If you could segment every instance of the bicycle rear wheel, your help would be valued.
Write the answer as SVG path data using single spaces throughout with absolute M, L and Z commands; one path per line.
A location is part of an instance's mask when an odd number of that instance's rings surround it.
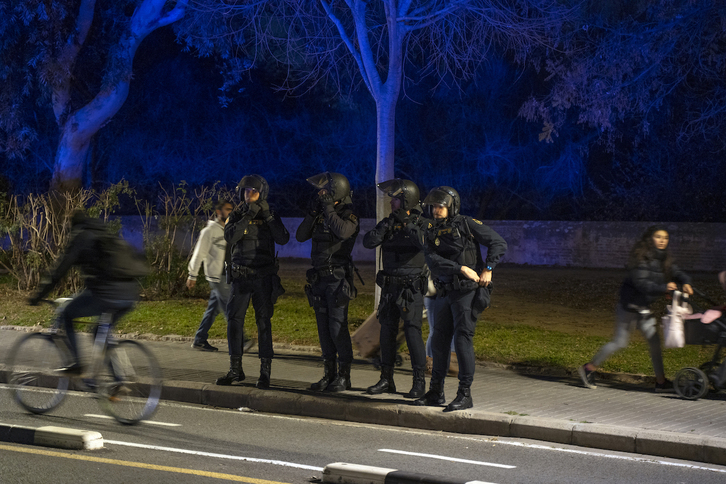
M 140 343 L 133 341 L 121 341 L 108 346 L 103 367 L 97 377 L 99 401 L 104 410 L 121 423 L 130 425 L 151 417 L 157 408 L 161 394 L 162 378 L 161 368 L 153 355 Z
M 57 336 L 39 333 L 33 333 L 22 338 L 12 349 L 8 359 L 11 372 L 10 380 L 13 397 L 27 411 L 38 414 L 46 413 L 59 405 L 64 398 L 69 387 L 69 378 L 58 373 L 57 369 L 68 363 L 69 356 Z

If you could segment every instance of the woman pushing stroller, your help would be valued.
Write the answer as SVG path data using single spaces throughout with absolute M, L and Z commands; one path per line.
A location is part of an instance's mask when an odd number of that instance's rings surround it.
M 649 307 L 661 296 L 682 286 L 682 292 L 693 295 L 690 277 L 680 270 L 674 263 L 671 255 L 668 250 L 669 234 L 664 226 L 655 225 L 648 228 L 631 250 L 627 266 L 628 274 L 621 287 L 619 301 L 616 307 L 616 321 L 613 339 L 599 350 L 590 362 L 578 368 L 578 372 L 586 387 L 595 389 L 594 373 L 599 366 L 616 351 L 627 347 L 630 334 L 636 326 L 641 331 L 648 343 L 651 359 L 656 377 L 655 393 L 674 392 L 672 382 L 665 378 L 660 340 L 657 330 L 656 319 Z

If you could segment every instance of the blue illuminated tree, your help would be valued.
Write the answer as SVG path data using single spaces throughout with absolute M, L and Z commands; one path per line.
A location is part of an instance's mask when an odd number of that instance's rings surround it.
M 53 182 L 56 188 L 63 190 L 80 186 L 92 138 L 120 109 L 127 97 L 132 76 L 133 61 L 139 45 L 153 31 L 176 21 L 184 16 L 187 0 L 121 0 L 99 4 L 94 0 L 18 0 L 10 4 L 0 2 L 0 59 L 0 150 L 10 158 L 21 160 L 37 136 L 37 119 L 43 116 L 43 110 L 51 108 L 58 131 L 58 143 L 53 166 Z
M 562 51 L 566 50 L 567 24 L 572 12 L 555 0 L 275 0 L 265 2 L 246 0 L 192 0 L 193 7 L 207 16 L 205 23 L 192 15 L 178 26 L 181 36 L 191 45 L 206 54 L 216 51 L 228 60 L 230 85 L 262 55 L 286 68 L 286 79 L 281 88 L 296 93 L 309 89 L 317 83 L 324 83 L 345 92 L 362 86 L 372 97 L 376 106 L 377 140 L 375 182 L 394 178 L 395 128 L 396 110 L 407 69 L 418 76 L 435 76 L 443 82 L 457 83 L 469 77 L 493 49 L 507 52 L 519 63 L 537 55 L 541 47 L 556 47 Z M 378 194 L 376 213 L 380 220 L 388 209 L 382 194 Z

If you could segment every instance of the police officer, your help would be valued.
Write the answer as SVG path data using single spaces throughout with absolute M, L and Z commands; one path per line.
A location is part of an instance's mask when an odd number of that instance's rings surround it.
M 377 384 L 366 389 L 368 394 L 395 393 L 396 389 L 393 377 L 399 321 L 403 320 L 405 337 L 410 352 L 413 371 L 413 386 L 404 398 L 421 398 L 425 392 L 424 374 L 426 363 L 425 350 L 421 332 L 423 308 L 423 295 L 427 289 L 427 278 L 425 274 L 424 235 L 429 222 L 421 216 L 419 188 L 410 180 L 394 179 L 378 184 L 378 188 L 390 196 L 392 213 L 364 236 L 363 245 L 370 249 L 381 246 L 383 269 L 377 274 L 376 282 L 382 289 L 378 310 L 380 324 L 381 376 Z
M 424 205 L 429 208 L 434 223 L 427 229 L 425 255 L 438 293 L 434 305 L 433 368 L 429 391 L 413 404 L 433 406 L 445 403 L 444 380 L 449 365 L 450 347 L 453 338 L 459 366 L 459 385 L 456 397 L 443 411 L 452 411 L 471 408 L 473 404 L 470 391 L 475 368 L 473 338 L 479 314 L 489 305 L 491 289 L 492 271 L 506 250 L 507 244 L 501 236 L 478 220 L 460 214 L 460 196 L 452 187 L 442 186 L 432 189 L 424 201 Z M 480 244 L 488 248 L 486 260 L 482 260 Z
M 228 346 L 230 357 L 230 371 L 224 376 L 216 380 L 216 385 L 230 385 L 236 381 L 243 381 L 245 377 L 242 367 L 244 325 L 246 312 L 251 301 L 254 308 L 258 333 L 259 358 L 261 362 L 259 379 L 256 384 L 256 388 L 268 388 L 270 384 L 271 362 L 273 355 L 271 324 L 275 300 L 284 292 L 277 274 L 279 266 L 275 254 L 275 244 L 284 245 L 289 241 L 289 233 L 278 215 L 271 210 L 267 201 L 270 186 L 261 175 L 248 175 L 241 180 L 237 188 L 245 203 L 230 214 L 224 229 L 224 237 L 231 249 L 231 261 L 227 273 L 231 279 L 232 289 L 227 307 L 228 329 Z
M 353 284 L 353 268 L 351 255 L 359 229 L 359 220 L 353 213 L 349 180 L 340 173 L 325 172 L 307 179 L 317 190 L 309 211 L 296 232 L 296 238 L 300 243 L 312 239 L 311 257 L 313 268 L 307 271 L 307 283 L 305 290 L 310 304 L 315 312 L 320 343 L 324 360 L 324 377 L 310 386 L 310 390 L 337 392 L 351 389 L 350 372 L 353 355 L 348 323 L 348 304 L 355 296 L 356 290 Z M 336 355 L 339 365 L 336 373 Z

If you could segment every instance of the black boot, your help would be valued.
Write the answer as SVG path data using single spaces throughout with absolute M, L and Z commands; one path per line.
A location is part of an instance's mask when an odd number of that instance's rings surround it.
M 448 412 L 466 409 L 473 407 L 473 401 L 471 397 L 470 388 L 466 387 L 459 386 L 456 397 L 444 410 L 444 412 Z
M 245 379 L 245 375 L 242 369 L 242 356 L 230 356 L 230 368 L 228 373 L 223 377 L 218 378 L 215 383 L 218 385 L 231 385 L 234 381 L 240 382 Z
M 339 363 L 339 368 L 337 377 L 328 385 L 325 391 L 330 392 L 339 392 L 351 389 L 350 374 L 351 367 L 351 363 Z
M 381 394 L 385 392 L 388 393 L 395 393 L 396 389 L 395 384 L 393 378 L 393 367 L 382 365 L 381 368 L 381 373 L 380 380 L 375 385 L 368 387 L 366 391 L 368 394 L 375 395 Z
M 413 405 L 418 406 L 437 406 L 445 403 L 445 398 L 443 385 L 443 381 L 436 381 L 432 379 L 430 383 L 429 391 L 425 393 L 423 397 L 414 400 Z
M 413 384 L 411 389 L 408 393 L 404 394 L 404 398 L 415 398 L 413 399 L 421 398 L 425 393 L 425 386 L 424 369 L 419 369 L 413 368 Z
M 324 377 L 317 382 L 312 384 L 308 389 L 315 391 L 322 391 L 326 389 L 330 383 L 335 379 L 337 375 L 336 370 L 336 359 L 332 359 L 328 360 L 324 360 Z
M 257 389 L 265 389 L 270 387 L 271 361 L 273 360 L 270 358 L 260 358 L 260 375 L 256 384 Z

